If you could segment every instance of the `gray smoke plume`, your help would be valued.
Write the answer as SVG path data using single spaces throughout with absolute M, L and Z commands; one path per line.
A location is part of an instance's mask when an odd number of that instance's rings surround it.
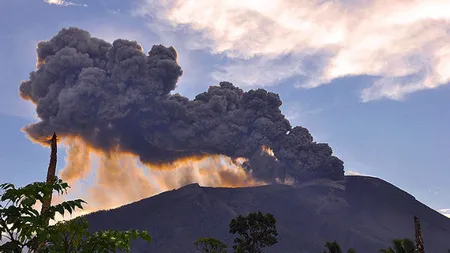
M 54 131 L 61 136 L 78 136 L 95 148 L 107 151 L 118 150 L 135 154 L 145 163 L 158 164 L 170 162 L 182 157 L 209 154 L 222 154 L 233 158 L 244 157 L 249 159 L 245 166 L 254 177 L 272 182 L 277 178 L 283 179 L 288 175 L 298 180 L 317 178 L 327 178 L 338 180 L 343 179 L 343 162 L 332 155 L 332 150 L 327 144 L 315 143 L 308 130 L 300 126 L 292 127 L 279 108 L 282 102 L 277 94 L 261 89 L 245 92 L 229 82 L 222 82 L 197 95 L 194 100 L 170 92 L 175 89 L 178 78 L 183 74 L 177 62 L 177 53 L 174 48 L 155 45 L 146 56 L 137 42 L 118 39 L 111 44 L 93 37 L 86 31 L 76 28 L 66 28 L 48 41 L 40 42 L 37 47 L 38 69 L 30 73 L 29 79 L 20 84 L 20 96 L 35 103 L 40 122 L 24 127 L 25 131 L 33 139 L 44 143 Z M 262 144 L 272 148 L 276 158 L 261 152 Z

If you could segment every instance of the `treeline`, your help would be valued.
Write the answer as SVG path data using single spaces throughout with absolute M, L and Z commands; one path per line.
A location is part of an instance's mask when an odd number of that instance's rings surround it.
M 236 218 L 231 220 L 229 227 L 229 232 L 238 236 L 235 238 L 232 248 L 232 253 L 263 253 L 262 249 L 266 247 L 270 247 L 274 245 L 278 242 L 278 235 L 276 227 L 276 218 L 270 213 L 265 214 L 259 211 L 256 213 L 250 213 L 246 216 L 239 216 Z M 200 238 L 194 243 L 197 247 L 198 252 L 203 253 L 227 253 L 227 245 L 214 238 Z M 412 240 L 405 238 L 407 239 L 394 239 L 391 247 L 378 250 L 381 253 L 420 253 Z M 324 246 L 323 251 L 319 251 L 319 253 L 342 253 L 344 252 L 338 242 L 334 241 L 331 242 L 327 241 Z M 351 248 L 346 251 L 348 253 L 356 253 L 356 249 Z

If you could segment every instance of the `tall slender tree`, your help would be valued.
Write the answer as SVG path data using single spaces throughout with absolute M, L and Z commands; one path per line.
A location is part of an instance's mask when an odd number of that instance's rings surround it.
M 418 252 L 419 253 L 425 253 L 423 239 L 421 233 L 420 221 L 418 217 L 416 216 L 414 216 L 415 230 L 416 241 L 416 245 Z
M 56 176 L 57 154 L 57 137 L 55 132 L 54 132 L 51 139 L 49 140 L 51 149 L 50 158 L 49 164 L 47 172 L 46 183 L 49 187 L 51 185 L 55 182 Z M 43 200 L 41 210 L 41 214 L 42 214 L 46 213 L 49 209 L 51 205 L 52 199 L 53 191 L 49 194 L 45 195 L 45 198 Z M 45 226 L 48 226 L 49 224 L 50 219 L 48 217 L 45 221 Z M 45 243 L 43 243 L 38 247 L 37 252 L 43 247 Z
M 52 185 L 54 183 L 56 176 L 57 153 L 57 137 L 55 132 L 52 137 L 49 141 L 51 145 L 51 149 L 50 160 L 47 172 L 46 184 L 48 185 Z M 48 211 L 48 210 L 51 205 L 52 198 L 52 194 L 49 194 L 47 198 L 43 201 L 41 209 L 41 213 Z M 47 220 L 47 226 L 48 224 L 49 220 L 48 222 Z

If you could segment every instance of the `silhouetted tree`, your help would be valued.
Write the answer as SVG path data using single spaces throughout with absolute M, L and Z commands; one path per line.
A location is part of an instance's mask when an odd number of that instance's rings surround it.
M 239 216 L 231 220 L 229 227 L 230 227 L 230 233 L 239 235 L 234 241 L 233 249 L 235 253 L 260 253 L 262 248 L 272 246 L 278 242 L 277 238 L 278 234 L 276 227 L 276 220 L 271 213 L 263 214 L 260 210 L 256 213 L 249 213 L 248 216 Z
M 394 239 L 392 242 L 393 246 L 386 249 L 380 249 L 379 252 L 384 253 L 416 253 L 417 251 L 416 247 L 413 241 L 409 239 L 405 238 L 407 239 Z
M 194 243 L 197 246 L 197 250 L 202 253 L 224 253 L 228 252 L 226 250 L 227 246 L 225 244 L 218 240 L 214 238 L 200 238 Z
M 343 252 L 340 246 L 336 241 L 330 242 L 327 241 L 325 244 L 325 246 L 326 250 L 322 253 L 343 253 Z M 351 248 L 346 252 L 349 253 L 356 253 L 356 250 L 352 248 Z

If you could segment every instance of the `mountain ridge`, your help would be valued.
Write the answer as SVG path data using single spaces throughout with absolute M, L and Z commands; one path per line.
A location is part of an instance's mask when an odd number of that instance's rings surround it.
M 346 176 L 344 180 L 339 181 L 321 180 L 293 186 L 276 184 L 241 188 L 203 187 L 196 183 L 165 192 L 112 210 L 92 213 L 86 216 L 93 231 L 101 229 L 148 229 L 155 242 L 150 246 L 139 242 L 133 245 L 134 252 L 194 252 L 193 242 L 200 237 L 215 237 L 230 245 L 234 237 L 228 233 L 228 225 L 231 219 L 238 215 L 257 211 L 270 212 L 276 216 L 280 242 L 266 252 L 316 252 L 322 249 L 325 241 L 337 240 L 344 249 L 352 247 L 359 252 L 377 252 L 381 248 L 388 247 L 393 238 L 414 238 L 414 228 L 413 217 L 417 216 L 421 219 L 425 248 L 430 253 L 446 252 L 450 245 L 447 241 L 450 236 L 450 219 L 421 203 L 405 191 L 379 178 L 360 176 Z

